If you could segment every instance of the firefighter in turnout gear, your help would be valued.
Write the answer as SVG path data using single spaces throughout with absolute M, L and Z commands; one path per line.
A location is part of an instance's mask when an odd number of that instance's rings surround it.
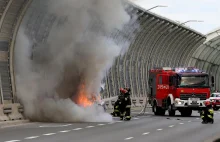
M 201 117 L 203 121 L 201 122 L 204 124 L 210 123 L 214 123 L 214 117 L 213 119 L 214 115 L 214 112 L 211 104 L 208 100 L 207 102 L 205 102 L 206 107 L 201 113 Z
M 126 120 L 130 120 L 131 118 L 131 103 L 130 92 L 130 88 L 125 88 L 124 90 L 125 90 L 124 92 L 124 96 L 122 101 L 121 116 L 121 120 L 124 120 L 122 119 Z
M 116 116 L 120 117 L 121 113 L 121 101 L 124 95 L 124 89 L 122 88 L 120 88 L 120 93 L 117 100 L 114 105 L 114 109 L 113 113 L 111 113 L 112 116 Z

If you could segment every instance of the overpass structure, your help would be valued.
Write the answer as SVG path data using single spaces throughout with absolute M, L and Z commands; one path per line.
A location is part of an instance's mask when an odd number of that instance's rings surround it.
M 132 89 L 132 97 L 137 99 L 146 96 L 148 90 L 148 86 L 147 82 L 148 78 L 148 69 L 155 66 L 172 66 L 170 67 L 181 66 L 194 65 L 207 71 L 216 77 L 216 89 L 220 89 L 219 77 L 220 73 L 219 61 L 220 57 L 219 38 L 217 31 L 211 33 L 206 36 L 198 32 L 188 28 L 168 19 L 144 10 L 136 5 L 130 3 L 130 10 L 138 15 L 137 22 L 141 23 L 139 30 L 135 30 L 136 36 L 127 53 L 122 57 L 117 58 L 106 79 L 106 85 L 104 93 L 104 98 L 109 98 L 117 95 L 119 87 L 130 86 Z M 21 119 L 23 118 L 22 114 L 23 110 L 16 96 L 16 91 L 14 65 L 14 51 L 17 33 L 20 26 L 24 26 L 28 36 L 35 39 L 36 44 L 45 41 L 50 31 L 51 26 L 56 19 L 55 15 L 50 15 L 47 10 L 48 1 L 42 0 L 0 0 L 0 72 L 1 90 L 0 101 L 0 120 L 10 120 Z M 130 33 L 130 37 L 135 34 Z

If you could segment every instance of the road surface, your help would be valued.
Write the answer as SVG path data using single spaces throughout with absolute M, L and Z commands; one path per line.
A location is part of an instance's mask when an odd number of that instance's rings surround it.
M 117 118 L 114 118 L 114 122 L 108 123 L 68 123 L 63 124 L 45 123 L 39 123 L 25 124 L 20 126 L 12 127 L 8 127 L 0 129 L 0 142 L 121 142 L 125 141 L 132 142 L 202 142 L 206 140 L 220 132 L 220 111 L 215 112 L 215 124 L 201 124 L 201 121 L 197 112 L 194 112 L 192 117 L 182 117 L 178 116 L 174 117 L 164 116 L 165 117 L 155 116 L 150 112 L 143 116 L 133 117 L 131 121 L 121 121 Z

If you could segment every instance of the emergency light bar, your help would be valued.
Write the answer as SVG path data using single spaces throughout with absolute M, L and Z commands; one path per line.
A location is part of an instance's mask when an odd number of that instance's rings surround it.
M 202 73 L 202 71 L 198 69 L 191 67 L 187 67 L 189 68 L 175 68 L 175 72 L 180 73 Z

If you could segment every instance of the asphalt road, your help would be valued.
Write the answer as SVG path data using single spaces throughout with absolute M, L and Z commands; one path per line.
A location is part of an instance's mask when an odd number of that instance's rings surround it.
M 217 133 L 220 132 L 220 111 L 215 112 L 215 124 L 201 124 L 201 121 L 197 112 L 194 112 L 192 117 L 182 117 L 178 116 L 174 117 L 163 116 L 165 117 L 155 116 L 150 112 L 143 116 L 133 117 L 131 121 L 121 121 L 117 118 L 114 118 L 114 122 L 108 123 L 76 123 L 66 124 L 42 123 L 36 123 L 26 124 L 19 126 L 8 127 L 0 129 L 0 142 L 62 142 L 121 142 L 125 141 L 134 142 L 196 142 L 202 142 L 212 137 Z

